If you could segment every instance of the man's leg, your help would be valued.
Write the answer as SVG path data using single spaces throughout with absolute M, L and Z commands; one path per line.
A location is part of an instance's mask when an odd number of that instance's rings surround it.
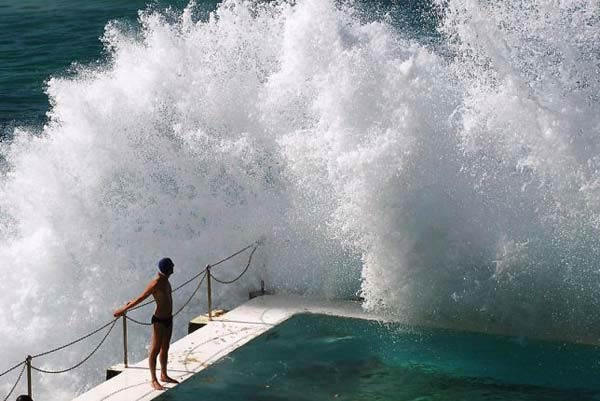
M 172 332 L 172 325 L 165 329 L 165 334 L 162 340 L 160 351 L 161 375 L 161 381 L 169 383 L 178 383 L 178 381 L 168 376 L 167 371 L 168 358 L 168 354 Z
M 161 386 L 156 377 L 156 360 L 160 350 L 163 339 L 165 336 L 164 329 L 160 323 L 153 323 L 153 327 L 152 340 L 149 355 L 149 365 L 152 383 L 151 384 L 154 389 L 159 390 L 164 390 L 165 388 Z

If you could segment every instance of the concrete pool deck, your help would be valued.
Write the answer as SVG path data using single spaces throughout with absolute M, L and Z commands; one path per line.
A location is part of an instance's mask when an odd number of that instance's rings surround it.
M 265 295 L 256 298 L 217 318 L 205 326 L 171 344 L 169 355 L 169 375 L 177 380 L 183 381 L 209 366 L 241 346 L 298 313 L 314 313 L 374 320 L 384 320 L 379 317 L 363 310 L 359 302 L 353 301 L 336 301 L 318 300 L 295 296 Z M 164 392 L 151 389 L 148 370 L 148 358 L 124 369 L 122 373 L 74 399 L 74 401 L 141 401 L 152 400 Z

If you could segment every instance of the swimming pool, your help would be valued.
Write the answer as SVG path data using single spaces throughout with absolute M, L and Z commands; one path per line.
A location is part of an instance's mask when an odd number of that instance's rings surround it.
M 300 314 L 293 317 L 235 351 L 176 387 L 162 394 L 157 400 L 189 401 L 194 400 L 219 401 L 284 400 L 297 401 L 345 400 L 384 401 L 411 400 L 415 401 L 444 400 L 537 400 L 600 400 L 600 348 L 593 346 L 517 339 L 509 337 L 457 332 L 435 329 L 419 329 L 364 320 L 313 314 Z

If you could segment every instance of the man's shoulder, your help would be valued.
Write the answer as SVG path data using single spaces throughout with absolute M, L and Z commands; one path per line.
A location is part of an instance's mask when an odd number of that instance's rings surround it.
M 155 277 L 152 282 L 153 282 L 155 286 L 165 287 L 170 285 L 169 281 L 167 278 L 160 276 L 156 277 Z
M 154 277 L 156 278 L 151 279 L 149 283 L 149 286 L 155 287 L 159 282 L 159 278 L 158 277 Z

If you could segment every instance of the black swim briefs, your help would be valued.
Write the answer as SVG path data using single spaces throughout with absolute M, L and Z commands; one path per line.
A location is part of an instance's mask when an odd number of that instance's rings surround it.
M 152 324 L 157 323 L 164 325 L 166 328 L 170 328 L 172 326 L 173 318 L 172 316 L 168 318 L 159 318 L 153 315 L 151 319 L 151 322 Z

